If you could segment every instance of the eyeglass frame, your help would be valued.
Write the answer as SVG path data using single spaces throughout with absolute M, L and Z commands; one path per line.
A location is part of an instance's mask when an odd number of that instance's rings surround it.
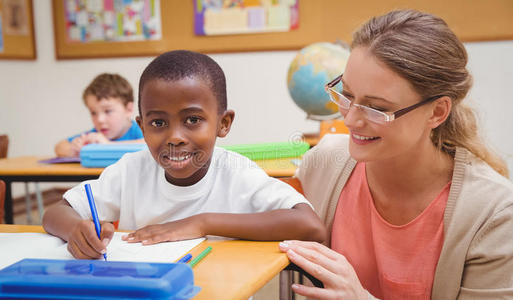
M 396 119 L 405 114 L 425 104 L 429 103 L 438 99 L 445 95 L 436 95 L 423 100 L 410 106 L 398 110 L 394 112 L 383 112 L 364 105 L 354 103 L 351 101 L 347 112 L 353 105 L 357 107 L 364 107 L 372 111 L 380 114 L 386 116 L 385 122 L 391 122 Z M 344 98 L 348 100 L 346 96 L 343 95 L 334 89 L 332 88 L 336 85 L 342 80 L 343 73 L 334 79 L 325 85 L 325 89 L 329 96 L 330 100 L 340 107 L 339 103 L 333 99 L 328 90 L 331 90 Z

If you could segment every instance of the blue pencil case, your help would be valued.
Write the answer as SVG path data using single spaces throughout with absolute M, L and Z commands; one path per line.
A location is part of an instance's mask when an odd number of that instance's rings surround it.
M 128 144 L 122 143 L 124 144 L 89 144 L 83 147 L 80 152 L 80 161 L 82 166 L 87 167 L 106 167 L 118 161 L 125 153 L 134 152 L 140 151 L 147 148 L 147 144 L 127 143 Z
M 1 270 L 0 271 L 0 299 L 164 299 L 183 300 L 193 298 L 201 288 L 194 286 L 192 269 L 186 264 L 180 263 L 170 263 L 112 262 L 97 260 L 60 260 L 38 259 L 24 259 Z

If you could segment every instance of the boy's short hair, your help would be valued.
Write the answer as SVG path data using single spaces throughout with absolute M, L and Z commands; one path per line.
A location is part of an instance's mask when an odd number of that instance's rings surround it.
M 83 93 L 83 99 L 85 103 L 86 96 L 91 95 L 95 96 L 100 102 L 103 99 L 112 98 L 120 98 L 125 106 L 129 103 L 134 101 L 133 94 L 133 90 L 129 82 L 124 78 L 118 74 L 102 73 L 93 79 L 93 80 L 86 88 Z
M 218 112 L 221 113 L 227 110 L 226 81 L 224 73 L 220 66 L 211 58 L 205 54 L 184 50 L 176 50 L 164 53 L 155 58 L 144 70 L 140 78 L 138 95 L 139 99 L 138 103 L 139 115 L 141 115 L 141 94 L 145 84 L 149 81 L 156 79 L 168 81 L 177 81 L 189 77 L 199 77 L 205 81 L 216 98 L 218 103 Z

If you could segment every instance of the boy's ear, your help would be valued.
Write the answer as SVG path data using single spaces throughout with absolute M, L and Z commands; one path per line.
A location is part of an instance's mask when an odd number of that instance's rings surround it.
M 232 123 L 234 119 L 235 114 L 233 110 L 226 110 L 222 115 L 220 121 L 217 136 L 220 137 L 224 137 L 229 133 L 231 126 Z
M 433 107 L 432 114 L 428 120 L 428 124 L 432 129 L 436 128 L 446 120 L 451 112 L 452 104 L 451 98 L 447 96 L 443 96 L 433 102 Z
M 140 116 L 136 116 L 136 121 L 142 132 L 144 135 L 144 127 L 141 125 L 143 125 L 142 122 L 142 118 Z

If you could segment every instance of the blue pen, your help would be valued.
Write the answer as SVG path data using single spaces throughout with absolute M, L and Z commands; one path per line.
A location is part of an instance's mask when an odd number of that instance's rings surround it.
M 101 239 L 101 234 L 100 236 L 101 231 L 101 227 L 99 221 L 94 199 L 90 185 L 91 184 L 85 184 L 85 189 L 89 204 L 91 211 L 92 217 L 95 227 L 98 238 Z M 103 254 L 105 260 L 106 262 L 107 258 L 106 253 Z
M 177 263 L 187 263 L 192 257 L 193 256 L 189 253 L 187 254 L 178 260 Z

